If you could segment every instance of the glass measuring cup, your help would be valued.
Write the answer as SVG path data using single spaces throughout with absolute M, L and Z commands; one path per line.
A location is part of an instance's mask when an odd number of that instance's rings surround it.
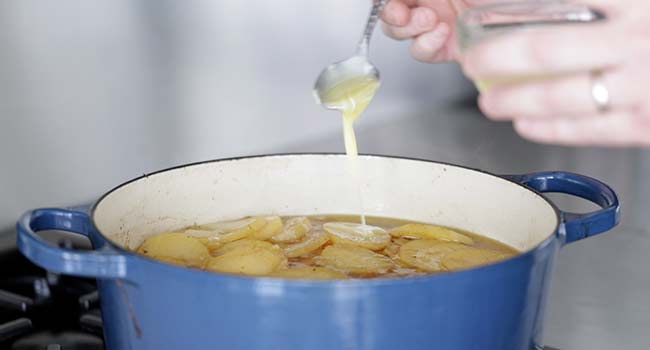
M 497 3 L 473 8 L 464 12 L 458 17 L 456 25 L 458 34 L 457 39 L 461 56 L 474 45 L 498 36 L 524 30 L 542 30 L 546 28 L 564 25 L 576 25 L 600 21 L 606 18 L 602 12 L 585 5 L 560 1 L 521 1 L 519 2 Z M 482 77 L 474 82 L 479 91 L 484 91 L 496 85 L 524 83 L 537 80 L 550 79 L 575 74 L 579 72 L 566 72 L 556 73 L 532 73 L 527 75 Z

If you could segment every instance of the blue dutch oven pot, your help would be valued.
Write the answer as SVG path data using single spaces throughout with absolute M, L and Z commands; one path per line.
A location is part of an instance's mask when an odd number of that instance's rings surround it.
M 522 350 L 539 349 L 545 309 L 556 254 L 562 246 L 612 229 L 619 222 L 619 204 L 614 190 L 593 178 L 565 172 L 546 172 L 515 176 L 500 176 L 447 164 L 402 158 L 360 156 L 361 182 L 350 187 L 344 156 L 313 154 L 309 155 L 275 155 L 211 161 L 166 170 L 135 179 L 108 192 L 94 206 L 90 213 L 63 209 L 38 209 L 27 212 L 17 223 L 18 248 L 31 262 L 56 273 L 96 278 L 98 282 L 107 349 L 139 349 L 367 349 Z M 152 260 L 130 252 L 149 234 L 200 223 L 244 216 L 268 214 L 289 215 L 351 213 L 360 211 L 355 189 L 361 186 L 366 214 L 445 224 L 494 238 L 521 250 L 520 256 L 492 265 L 457 272 L 409 278 L 335 281 L 302 281 L 225 275 L 179 267 Z M 77 251 L 51 246 L 35 233 L 53 229 L 86 235 L 93 243 L 93 251 Z M 592 201 L 603 209 L 587 214 L 563 213 L 539 193 L 565 193 Z

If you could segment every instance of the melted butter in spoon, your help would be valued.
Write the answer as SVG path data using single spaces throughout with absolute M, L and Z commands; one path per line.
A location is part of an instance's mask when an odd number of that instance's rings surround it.
M 358 153 L 354 128 L 354 123 L 368 106 L 373 98 L 380 84 L 378 79 L 373 76 L 360 76 L 345 80 L 326 91 L 321 97 L 321 103 L 328 108 L 340 110 L 343 116 L 343 129 L 345 142 L 346 154 L 350 157 L 356 157 Z

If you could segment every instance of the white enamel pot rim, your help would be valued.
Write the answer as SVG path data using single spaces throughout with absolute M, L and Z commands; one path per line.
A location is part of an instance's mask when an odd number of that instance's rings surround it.
M 145 257 L 123 247 L 105 234 L 96 226 L 98 212 L 98 208 L 106 199 L 111 197 L 115 192 L 129 185 L 150 177 L 176 170 L 214 163 L 222 163 L 243 160 L 261 159 L 279 157 L 344 157 L 344 154 L 336 153 L 283 153 L 281 154 L 269 154 L 217 159 L 186 164 L 169 168 L 146 174 L 123 183 L 115 187 L 100 197 L 91 208 L 90 215 L 92 222 L 100 236 L 107 242 L 110 248 L 125 256 L 132 263 L 140 263 L 153 264 L 160 268 L 164 267 L 172 274 L 183 273 L 203 274 L 205 278 L 223 278 L 244 283 L 250 283 L 252 279 L 259 283 L 275 285 L 288 283 L 292 286 L 305 286 L 310 287 L 337 284 L 353 286 L 363 285 L 368 286 L 388 284 L 410 284 L 416 282 L 426 282 L 431 280 L 453 276 L 458 276 L 465 273 L 475 273 L 485 269 L 498 269 L 501 265 L 508 264 L 520 259 L 526 259 L 535 251 L 546 247 L 558 238 L 561 221 L 561 213 L 555 204 L 535 190 L 507 177 L 497 175 L 478 169 L 448 163 L 429 160 L 397 156 L 376 155 L 368 154 L 360 155 L 360 159 L 393 159 L 441 165 L 447 167 L 489 176 L 532 193 L 544 202 L 554 213 L 553 229 L 549 231 L 547 237 L 531 248 L 522 250 L 522 253 L 510 259 L 494 264 L 460 271 L 402 278 L 355 279 L 351 280 L 331 281 L 286 280 L 282 279 L 262 277 L 254 277 L 216 273 L 176 266 Z

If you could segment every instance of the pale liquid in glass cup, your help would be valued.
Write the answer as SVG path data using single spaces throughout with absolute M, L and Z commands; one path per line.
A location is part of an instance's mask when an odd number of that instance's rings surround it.
M 585 5 L 568 3 L 564 1 L 529 1 L 523 2 L 501 3 L 477 7 L 466 11 L 459 16 L 457 21 L 458 45 L 462 54 L 475 45 L 483 41 L 497 36 L 524 30 L 542 30 L 546 28 L 567 25 L 579 25 L 604 20 L 605 16 L 600 12 Z M 557 72 L 551 73 L 535 72 L 530 74 L 520 75 L 486 77 L 473 81 L 480 93 L 498 85 L 505 85 L 520 84 L 529 82 L 559 78 L 576 74 L 581 72 Z

